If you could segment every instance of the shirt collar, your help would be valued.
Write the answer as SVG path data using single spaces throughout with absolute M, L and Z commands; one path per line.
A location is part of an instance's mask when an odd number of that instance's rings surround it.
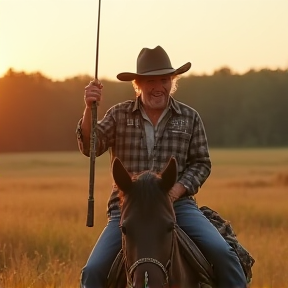
M 182 114 L 181 110 L 179 106 L 178 102 L 176 102 L 176 100 L 171 96 L 170 98 L 170 102 L 169 106 L 178 114 Z
M 132 112 L 135 112 L 136 110 L 140 110 L 141 100 L 140 101 L 140 96 L 136 96 L 136 98 L 133 109 L 132 108 Z
M 171 108 L 178 114 L 182 114 L 179 105 L 171 95 L 170 97 L 168 106 L 170 110 Z M 140 101 L 140 96 L 137 96 L 135 102 L 132 112 L 135 112 L 136 110 L 140 110 L 141 100 Z

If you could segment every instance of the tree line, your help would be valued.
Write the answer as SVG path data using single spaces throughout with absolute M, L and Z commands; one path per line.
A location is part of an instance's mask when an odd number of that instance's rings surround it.
M 174 98 L 193 107 L 199 112 L 205 125 L 210 147 L 279 147 L 288 146 L 288 70 L 274 70 L 264 69 L 257 71 L 251 70 L 243 74 L 235 74 L 226 66 L 209 75 L 190 75 L 180 78 Z M 61 81 L 53 81 L 39 72 L 28 74 L 24 72 L 16 72 L 10 68 L 0 80 L 0 152 L 51 151 L 69 151 L 78 150 L 75 133 L 76 124 L 82 115 L 84 107 L 84 88 L 92 78 L 88 75 L 77 76 Z M 117 103 L 135 97 L 131 83 L 109 81 L 104 79 L 103 100 L 98 109 L 98 119 L 102 118 L 109 107 Z

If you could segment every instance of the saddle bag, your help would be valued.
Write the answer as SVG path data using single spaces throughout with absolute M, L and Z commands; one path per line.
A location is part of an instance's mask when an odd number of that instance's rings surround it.
M 254 258 L 250 254 L 239 242 L 233 229 L 230 222 L 222 218 L 219 213 L 206 206 L 203 206 L 199 208 L 207 219 L 214 225 L 222 236 L 226 241 L 235 251 L 239 259 L 247 280 L 247 283 L 250 283 L 252 279 L 252 267 L 255 262 Z

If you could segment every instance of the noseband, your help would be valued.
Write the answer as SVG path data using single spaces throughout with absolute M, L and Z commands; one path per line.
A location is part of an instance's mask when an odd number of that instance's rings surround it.
M 152 258 L 141 258 L 132 264 L 128 271 L 130 277 L 128 278 L 132 279 L 132 276 L 136 268 L 141 264 L 147 263 L 151 263 L 155 264 L 161 269 L 165 276 L 165 283 L 162 284 L 164 285 L 168 284 L 168 273 L 167 268 L 165 268 L 163 264 L 156 259 Z M 170 267 L 169 266 L 171 260 L 169 258 L 167 265 L 166 263 L 166 267 Z
M 174 243 L 174 237 L 172 237 L 172 241 L 170 257 L 166 265 L 166 267 L 159 261 L 157 259 L 148 257 L 141 258 L 134 262 L 127 271 L 128 271 L 128 274 L 129 278 L 127 282 L 129 288 L 133 288 L 132 280 L 133 278 L 133 274 L 136 269 L 139 265 L 147 263 L 151 263 L 156 265 L 161 269 L 165 276 L 165 282 L 161 285 L 163 285 L 163 287 L 169 283 L 168 269 L 171 263 L 172 255 L 173 255 Z

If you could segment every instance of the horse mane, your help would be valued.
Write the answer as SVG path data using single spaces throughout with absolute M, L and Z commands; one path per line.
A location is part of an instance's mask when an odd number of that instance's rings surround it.
M 146 206 L 146 202 L 151 208 L 151 204 L 155 203 L 155 205 L 158 201 L 162 201 L 165 199 L 166 195 L 160 185 L 161 181 L 161 175 L 148 170 L 136 175 L 133 175 L 131 178 L 133 183 L 131 191 L 125 191 L 129 198 L 129 201 L 134 202 L 141 203 L 141 206 Z M 122 209 L 125 193 L 120 190 L 118 196 L 120 199 L 120 206 Z

